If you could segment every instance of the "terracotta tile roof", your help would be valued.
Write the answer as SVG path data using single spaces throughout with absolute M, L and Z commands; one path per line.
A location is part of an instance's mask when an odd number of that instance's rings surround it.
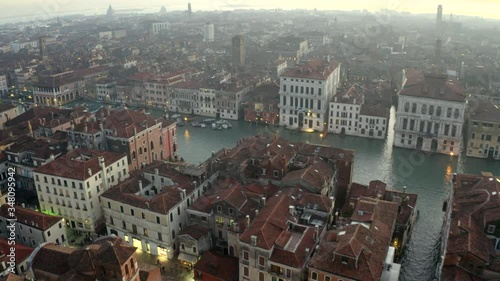
M 237 258 L 233 257 L 220 255 L 210 251 L 206 251 L 203 255 L 199 261 L 195 264 L 194 269 L 195 271 L 203 274 L 204 275 L 208 275 L 207 279 L 212 278 L 213 280 L 230 281 L 237 280 L 239 276 L 239 262 Z
M 308 260 L 311 255 L 313 250 L 316 243 L 314 239 L 314 233 L 315 229 L 312 227 L 308 227 L 301 233 L 295 233 L 288 231 L 285 233 L 289 234 L 285 245 L 281 246 L 276 246 L 273 250 L 271 255 L 270 260 L 277 263 L 291 267 L 296 268 L 302 269 L 305 264 Z
M 369 116 L 380 117 L 389 118 L 390 112 L 389 113 L 389 108 L 381 104 L 363 104 L 360 109 L 360 115 Z
M 71 269 L 68 263 L 68 259 L 71 253 L 77 250 L 69 247 L 64 247 L 51 244 L 47 244 L 40 248 L 33 259 L 32 266 L 36 276 L 36 269 L 45 272 L 57 275 L 61 275 L 67 272 Z
M 330 180 L 335 174 L 335 169 L 334 165 L 318 159 L 318 160 L 310 165 L 303 169 L 288 172 L 281 181 L 283 185 L 287 186 L 299 184 L 306 188 L 311 189 L 312 192 L 321 193 L 324 184 Z
M 22 136 L 17 138 L 15 143 L 8 148 L 6 152 L 14 153 L 18 154 L 24 152 L 28 152 L 31 156 L 31 157 L 40 159 L 47 160 L 52 156 L 57 157 L 66 152 L 67 147 L 67 143 L 64 141 L 56 142 L 46 139 L 42 139 L 40 138 L 36 139 L 29 136 Z
M 347 149 L 344 149 L 327 146 L 315 144 L 305 144 L 305 143 L 300 146 L 299 154 L 308 155 L 319 155 L 319 156 L 334 160 L 354 161 L 355 151 Z
M 263 249 L 270 250 L 274 245 L 281 234 L 288 229 L 287 221 L 293 219 L 289 213 L 290 199 L 291 198 L 283 193 L 279 193 L 269 199 L 264 208 L 261 209 L 250 225 L 240 237 L 240 241 L 250 244 L 252 235 L 257 237 L 257 242 L 256 246 Z
M 17 243 L 14 245 L 10 245 L 9 241 L 5 238 L 1 237 L 0 240 L 0 263 L 4 262 L 8 263 L 10 260 L 10 257 L 6 256 L 9 255 L 11 251 L 11 247 L 15 247 L 15 253 L 16 263 L 18 264 L 24 261 L 29 258 L 29 257 L 34 250 L 33 248 Z
M 26 127 L 29 120 L 34 131 L 35 130 L 40 127 L 45 119 L 45 126 L 51 127 L 68 122 L 73 118 L 77 118 L 86 115 L 81 109 L 62 109 L 53 107 L 37 106 L 32 108 L 18 116 L 6 122 L 4 126 L 10 127 L 19 126 L 23 123 Z
M 454 254 L 463 255 L 469 253 L 473 255 L 484 263 L 493 265 L 492 259 L 498 257 L 491 240 L 486 233 L 487 226 L 496 223 L 500 218 L 500 180 L 489 173 L 483 173 L 483 175 L 468 175 L 462 174 L 454 175 L 453 182 L 453 188 L 454 190 L 451 214 L 450 230 L 448 234 L 448 242 L 446 254 Z
M 492 104 L 491 102 L 479 100 L 477 100 L 470 103 L 475 104 L 470 106 L 470 108 L 476 109 L 471 113 L 471 120 L 474 121 L 484 121 L 489 122 L 500 123 L 500 108 Z
M 382 272 L 385 259 L 392 237 L 397 215 L 398 206 L 396 203 L 379 200 L 373 200 L 376 204 L 373 209 L 372 221 L 368 224 L 350 224 L 346 228 L 328 231 L 322 238 L 317 251 L 311 260 L 309 267 L 318 269 L 336 275 L 357 280 L 379 280 Z M 357 259 L 356 266 L 342 263 L 341 256 L 350 257 L 353 261 Z
M 22 223 L 30 227 L 33 227 L 44 231 L 57 223 L 62 221 L 62 217 L 47 215 L 46 214 L 29 209 L 18 206 L 15 206 L 15 217 L 18 223 Z M 5 217 L 3 218 L 11 219 L 8 209 L 11 207 L 5 204 L 0 207 L 0 216 Z
M 144 188 L 153 183 L 146 178 L 146 177 L 139 174 L 133 175 L 129 178 L 116 186 L 111 188 L 104 192 L 101 196 L 112 200 L 140 208 L 147 209 L 157 213 L 166 214 L 175 206 L 182 201 L 181 194 L 182 189 L 185 189 L 188 196 L 195 188 L 191 179 L 187 176 L 182 174 L 175 169 L 175 166 L 157 161 L 148 166 L 144 169 L 158 168 L 160 175 L 170 178 L 174 184 L 170 186 L 165 185 L 158 187 L 154 187 L 160 192 L 156 195 L 148 196 L 136 195 L 140 190 L 138 182 L 141 180 Z
M 338 62 L 334 61 L 329 62 L 321 60 L 314 60 L 305 63 L 301 65 L 296 66 L 290 70 L 287 71 L 280 76 L 284 77 L 301 78 L 307 79 L 311 79 L 324 80 L 340 65 Z
M 359 105 L 363 103 L 364 97 L 364 89 L 359 85 L 355 83 L 348 88 L 342 88 L 337 90 L 337 93 L 334 98 L 334 102 L 337 103 L 350 104 L 354 104 Z
M 49 175 L 62 177 L 79 180 L 85 180 L 99 173 L 101 169 L 99 165 L 99 158 L 100 156 L 104 157 L 105 165 L 108 166 L 116 162 L 125 157 L 125 154 L 111 152 L 98 150 L 93 150 L 86 148 L 82 148 L 78 149 L 74 149 L 63 156 L 33 170 L 33 172 Z M 88 173 L 90 168 L 90 174 Z
M 443 100 L 459 102 L 465 102 L 464 88 L 455 80 L 448 80 L 447 76 L 431 75 L 426 75 L 423 81 L 419 81 L 412 85 L 408 85 L 401 91 L 401 95 L 421 97 L 425 98 Z
M 211 231 L 209 229 L 199 225 L 192 225 L 190 226 L 185 227 L 180 231 L 179 235 L 186 235 L 191 237 L 195 239 L 196 240 L 198 240 L 203 237 L 208 233 Z
M 114 236 L 107 236 L 100 238 L 84 248 L 77 249 L 51 244 L 43 245 L 39 250 L 34 257 L 32 266 L 35 272 L 35 277 L 37 277 L 37 271 L 53 274 L 59 277 L 59 280 L 95 280 L 96 276 L 95 269 L 102 266 L 106 268 L 115 268 L 120 267 L 134 255 L 136 248 L 125 242 L 121 238 Z
M 126 109 L 110 110 L 108 115 L 108 109 L 100 109 L 96 114 L 96 116 L 100 116 L 100 112 L 104 112 L 105 119 L 103 125 L 105 129 L 113 130 L 115 132 L 113 135 L 114 137 L 125 138 L 131 138 L 134 134 L 134 130 L 139 133 L 155 125 L 159 122 L 161 122 L 161 120 L 153 118 L 153 117 L 141 111 L 130 110 Z

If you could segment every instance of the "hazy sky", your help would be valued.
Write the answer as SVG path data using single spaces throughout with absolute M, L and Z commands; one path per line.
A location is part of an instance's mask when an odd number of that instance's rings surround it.
M 311 0 L 307 1 L 287 0 L 191 0 L 193 10 L 224 10 L 243 7 L 292 9 L 296 8 L 340 10 L 357 10 L 366 9 L 370 11 L 376 11 L 382 9 L 386 9 L 402 11 L 408 11 L 414 13 L 435 13 L 438 4 L 443 4 L 445 20 L 450 13 L 458 15 L 478 16 L 488 18 L 500 18 L 500 0 L 443 0 L 439 1 L 431 0 L 352 0 L 348 1 L 328 0 Z M 45 0 L 0 0 L 0 8 L 2 12 L 0 19 L 3 22 L 10 19 L 14 20 L 53 17 L 70 12 L 78 12 L 88 14 L 104 14 L 110 3 L 114 9 L 143 8 L 146 12 L 159 11 L 161 6 L 165 5 L 168 11 L 186 9 L 188 1 L 178 0 L 144 0 L 140 1 L 134 0 Z

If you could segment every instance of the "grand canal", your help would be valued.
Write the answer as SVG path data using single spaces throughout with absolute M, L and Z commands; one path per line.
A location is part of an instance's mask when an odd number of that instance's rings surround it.
M 232 121 L 233 128 L 226 130 L 213 130 L 207 126 L 206 128 L 192 127 L 188 124 L 183 127 L 178 127 L 179 154 L 186 162 L 199 163 L 204 161 L 210 156 L 212 151 L 217 151 L 224 147 L 234 147 L 239 139 L 245 136 L 266 133 L 276 133 L 289 140 L 325 144 L 337 147 L 351 149 L 356 151 L 354 166 L 354 182 L 365 183 L 377 179 L 386 182 L 389 188 L 402 190 L 403 186 L 407 186 L 407 192 L 417 193 L 419 197 L 417 205 L 420 215 L 413 231 L 411 240 L 403 257 L 402 264 L 401 280 L 432 280 L 435 272 L 435 268 L 439 253 L 439 241 L 443 215 L 442 204 L 447 194 L 449 187 L 448 183 L 452 173 L 478 173 L 482 171 L 489 171 L 500 176 L 500 162 L 494 162 L 462 156 L 454 157 L 443 155 L 424 154 L 416 151 L 396 148 L 392 145 L 393 135 L 390 131 L 387 140 L 371 140 L 354 137 L 343 137 L 330 135 L 325 139 L 321 139 L 318 133 L 293 133 L 282 128 L 257 126 L 240 121 Z M 391 118 L 390 129 L 394 122 Z M 393 109 L 390 115 L 394 116 Z

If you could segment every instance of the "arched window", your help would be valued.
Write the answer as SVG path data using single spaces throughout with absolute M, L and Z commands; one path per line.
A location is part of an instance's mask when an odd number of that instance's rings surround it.
M 136 154 L 134 150 L 132 153 L 132 159 L 135 159 L 136 158 Z
M 414 103 L 412 105 L 412 113 L 416 113 L 417 109 L 417 105 L 418 104 Z
M 451 118 L 452 112 L 452 108 L 448 107 L 450 108 L 447 108 L 447 118 Z
M 152 140 L 150 143 L 150 150 L 153 151 L 154 149 L 154 145 Z
M 427 105 L 425 104 L 423 104 L 421 108 L 421 114 L 426 114 L 427 112 Z
M 409 112 L 410 106 L 409 102 L 406 102 L 404 106 L 404 112 Z
M 139 155 L 142 155 L 142 147 L 139 147 Z
M 460 113 L 459 109 L 455 109 L 454 112 L 454 118 L 457 119 L 460 117 Z
M 441 112 L 442 110 L 441 106 L 438 106 L 436 111 L 436 115 L 439 116 L 441 116 Z
M 365 132 L 365 129 L 362 129 L 361 131 L 361 135 L 362 133 L 364 136 Z
M 259 281 L 264 281 L 264 277 L 265 279 L 264 274 L 263 272 L 259 272 Z

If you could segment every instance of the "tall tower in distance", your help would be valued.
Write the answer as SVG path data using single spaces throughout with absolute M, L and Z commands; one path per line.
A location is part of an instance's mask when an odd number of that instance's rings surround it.
M 192 9 L 190 1 L 188 4 L 188 12 L 187 10 L 188 14 L 189 19 L 191 19 L 192 13 Z
M 39 50 L 39 54 L 42 61 L 47 61 L 48 57 L 47 50 L 47 46 L 46 37 L 43 37 L 43 36 L 39 38 L 39 42 L 38 44 Z
M 240 35 L 237 35 L 232 38 L 232 59 L 233 67 L 238 68 L 236 67 L 241 66 L 245 64 L 245 40 L 244 36 Z
M 437 12 L 436 24 L 436 28 L 439 32 L 441 30 L 442 22 L 443 9 L 442 5 L 438 5 Z
M 113 16 L 114 12 L 114 10 L 113 10 L 111 5 L 109 5 L 107 12 L 108 13 L 106 13 L 108 17 L 109 17 Z

